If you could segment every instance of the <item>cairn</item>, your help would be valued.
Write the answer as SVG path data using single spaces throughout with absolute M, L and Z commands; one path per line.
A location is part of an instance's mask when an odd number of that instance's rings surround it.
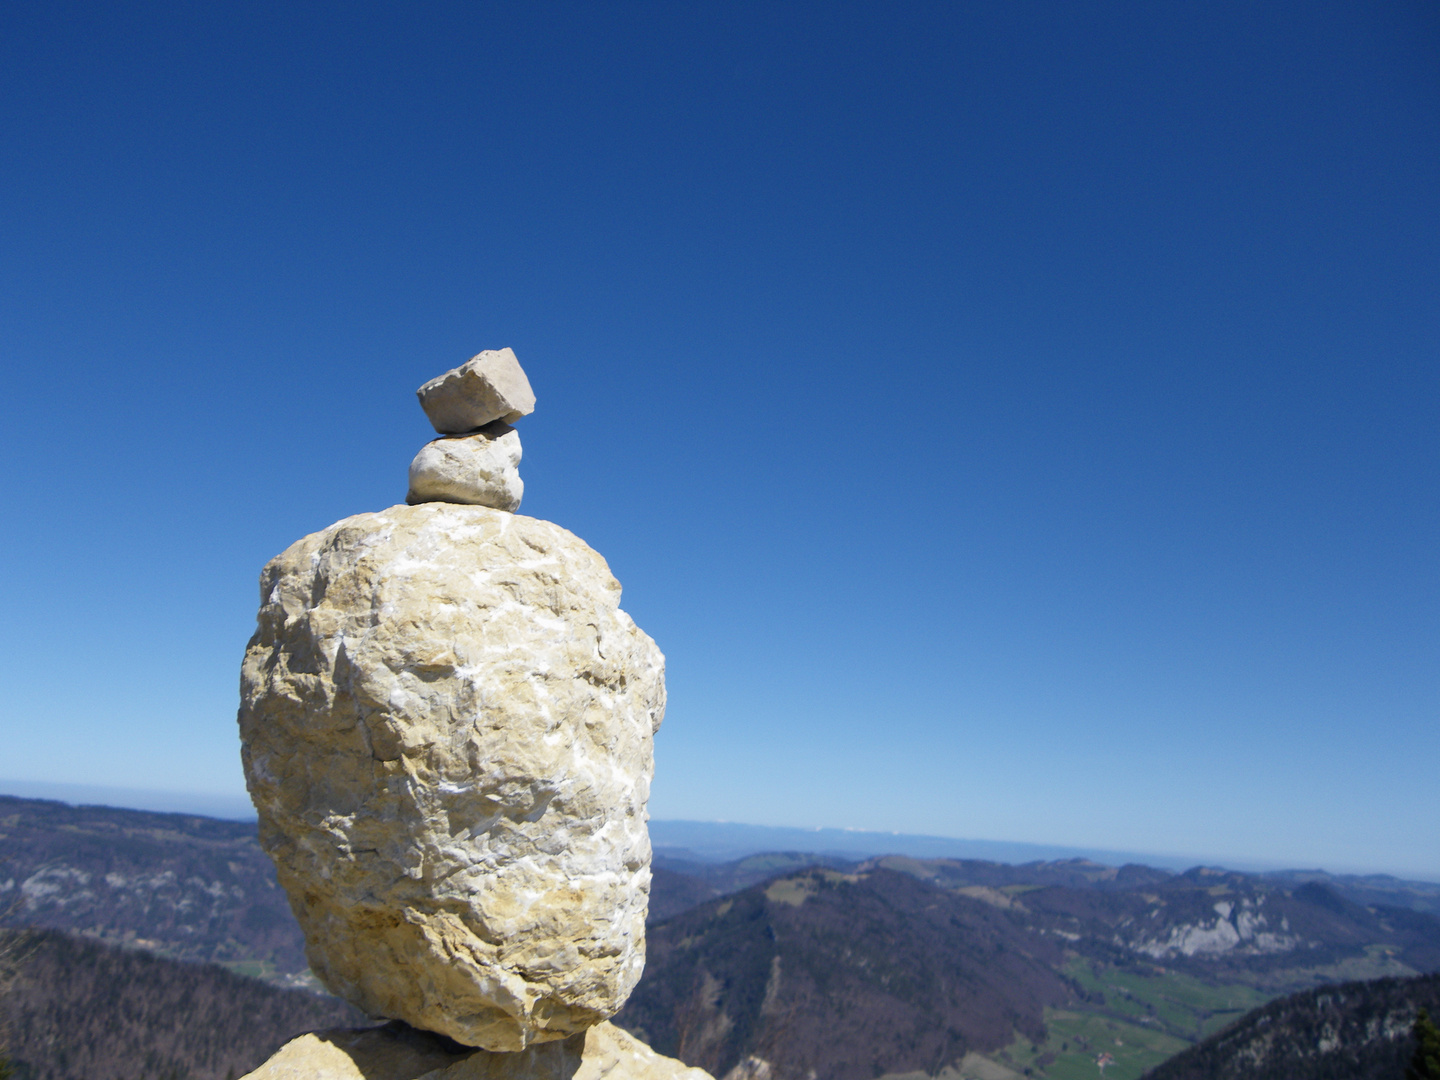
M 376 1028 L 308 1034 L 287 1044 L 250 1077 L 364 1080 L 597 1080 L 601 1076 L 709 1080 L 609 1024 L 643 971 L 651 852 L 646 825 L 654 739 L 665 709 L 664 655 L 619 607 L 620 587 L 601 556 L 560 526 L 515 514 L 521 496 L 519 436 L 511 424 L 534 410 L 535 396 L 511 349 L 483 353 L 419 388 L 420 403 L 439 435 L 412 462 L 406 505 L 353 516 L 298 541 L 264 567 L 257 627 L 243 661 L 239 721 L 246 781 L 260 818 L 260 837 L 304 933 L 311 970 L 329 990 L 387 1024 Z

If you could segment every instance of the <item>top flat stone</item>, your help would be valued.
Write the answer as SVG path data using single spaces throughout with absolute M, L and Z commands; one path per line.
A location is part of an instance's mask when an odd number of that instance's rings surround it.
M 441 434 L 459 434 L 472 431 L 498 419 L 510 424 L 534 411 L 535 395 L 512 349 L 482 351 L 462 365 L 422 385 L 416 392 L 420 403 L 435 430 Z

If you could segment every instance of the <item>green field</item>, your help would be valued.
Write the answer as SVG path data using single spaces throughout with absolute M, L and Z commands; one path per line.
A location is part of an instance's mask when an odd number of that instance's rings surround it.
M 1084 959 L 1074 959 L 1064 969 L 1089 998 L 1065 1009 L 1046 1009 L 1047 1038 L 1039 1045 L 1023 1037 L 993 1057 L 1012 1068 L 1048 1080 L 1092 1080 L 1101 1074 L 1097 1064 L 1100 1054 L 1109 1054 L 1113 1060 L 1102 1073 L 1108 1080 L 1136 1080 L 1143 1072 L 1268 1000 L 1270 995 L 1243 985 L 1210 985 L 1194 978 L 1157 968 L 1151 974 L 1111 967 Z

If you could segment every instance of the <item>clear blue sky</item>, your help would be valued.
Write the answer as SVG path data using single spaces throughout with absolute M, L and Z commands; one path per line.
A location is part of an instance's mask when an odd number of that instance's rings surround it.
M 632 614 L 669 655 L 670 714 L 658 738 L 654 816 L 872 828 L 1440 876 L 1440 12 L 1434 3 L 727 3 L 720 4 L 14 3 L 0 8 L 0 441 L 3 777 L 217 793 L 242 790 L 234 721 L 239 660 L 252 627 L 260 566 L 292 541 L 343 516 L 401 501 L 408 462 L 430 434 L 413 389 L 482 348 L 513 346 L 537 388 L 538 411 L 523 422 L 525 512 L 565 524 L 609 558 Z

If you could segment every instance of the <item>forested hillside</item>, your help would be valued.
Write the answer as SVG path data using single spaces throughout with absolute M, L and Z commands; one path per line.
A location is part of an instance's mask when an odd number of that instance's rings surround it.
M 227 1080 L 255 1068 L 288 1039 L 307 1030 L 369 1022 L 347 1003 L 302 990 L 286 990 L 207 964 L 174 961 L 130 949 L 121 949 L 50 930 L 26 934 L 18 979 L 0 1004 L 17 1080 Z M 5 940 L 14 941 L 17 931 L 7 931 Z
M 943 892 L 886 869 L 859 876 L 822 869 L 790 875 L 707 904 L 652 930 L 645 978 L 617 1020 L 658 1050 L 722 1076 L 750 1054 L 762 1057 L 782 1076 L 864 1080 L 889 1072 L 937 1072 L 973 1051 L 995 1050 L 1008 1044 L 1018 1031 L 1038 1040 L 1044 1038 L 1044 1008 L 1066 1002 L 1073 992 L 1059 972 L 1063 959 L 1062 942 L 1030 934 L 995 907 L 962 895 Z
M 1440 1016 L 1440 974 L 1406 979 L 1385 979 L 1323 987 L 1288 996 L 1255 1010 L 1220 1032 L 1175 1056 L 1147 1074 L 1148 1080 L 1401 1080 L 1415 1047 L 1410 1033 L 1419 1008 Z
M 255 823 L 106 807 L 74 807 L 57 802 L 0 796 L 0 910 L 18 900 L 18 922 L 83 933 L 99 940 L 137 946 L 174 958 L 229 963 L 251 974 L 264 974 L 280 980 L 306 972 L 302 937 L 269 859 L 258 846 Z
M 1314 880 L 1291 887 L 1262 877 L 1203 868 L 1176 875 L 1140 866 L 1116 868 L 1081 861 L 1013 866 L 983 862 L 886 857 L 857 865 L 796 870 L 700 904 L 651 927 L 648 970 L 617 1022 L 671 1053 L 719 1073 L 758 1059 L 776 1080 L 863 1080 L 884 1074 L 938 1074 L 949 1068 L 1061 1078 L 1091 1074 L 1104 1058 L 1108 1080 L 1130 1080 L 1278 994 L 1354 976 L 1408 975 L 1440 969 L 1440 919 L 1411 909 L 1358 905 Z M 761 868 L 729 864 L 690 878 L 718 890 Z

